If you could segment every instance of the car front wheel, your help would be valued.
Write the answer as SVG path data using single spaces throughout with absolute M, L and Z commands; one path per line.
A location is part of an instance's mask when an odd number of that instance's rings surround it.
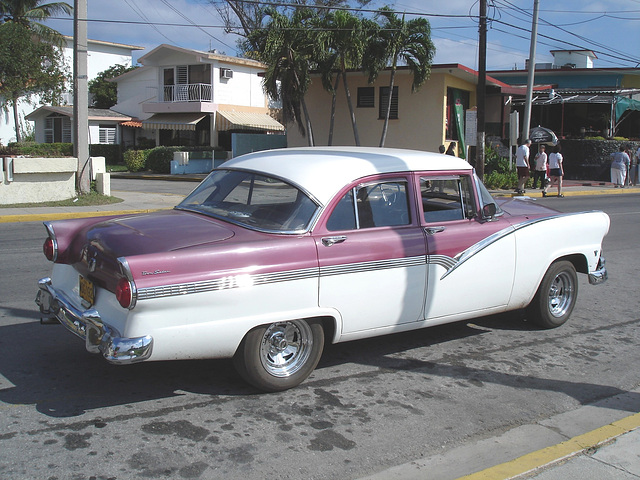
M 286 390 L 295 387 L 305 380 L 315 368 L 321 356 L 324 344 L 324 331 L 321 322 L 317 320 L 295 320 L 284 322 L 278 322 L 255 328 L 246 335 L 234 357 L 234 364 L 238 372 L 248 383 L 261 390 L 271 392 Z
M 577 275 L 574 265 L 568 261 L 557 261 L 550 266 L 543 278 L 529 309 L 534 321 L 543 328 L 555 328 L 565 323 L 571 314 L 576 303 L 578 291 Z

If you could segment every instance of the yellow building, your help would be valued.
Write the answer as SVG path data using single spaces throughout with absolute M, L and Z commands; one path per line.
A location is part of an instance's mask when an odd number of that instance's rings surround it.
M 456 124 L 455 103 L 461 104 L 465 113 L 476 108 L 476 89 L 479 73 L 460 64 L 446 65 L 434 65 L 429 78 L 417 93 L 411 93 L 412 76 L 407 68 L 399 68 L 396 72 L 389 125 L 384 146 L 437 152 L 440 145 L 447 145 L 454 140 L 460 146 L 460 132 Z M 374 84 L 367 84 L 367 77 L 361 72 L 349 72 L 347 77 L 361 146 L 379 146 L 384 122 L 384 108 L 388 92 L 390 70 L 381 73 Z M 311 119 L 315 145 L 329 145 L 329 137 L 332 96 L 323 89 L 319 75 L 314 75 L 305 99 Z M 496 135 L 503 136 L 505 129 L 505 114 L 508 123 L 508 104 L 505 100 L 512 90 L 519 90 L 487 77 L 486 121 Z M 342 82 L 338 86 L 332 145 L 355 145 L 354 132 Z M 295 125 L 289 124 L 287 129 L 288 145 L 292 147 L 309 145 L 307 138 L 302 136 Z M 467 156 L 459 149 L 458 156 Z M 464 139 L 464 124 L 461 131 Z

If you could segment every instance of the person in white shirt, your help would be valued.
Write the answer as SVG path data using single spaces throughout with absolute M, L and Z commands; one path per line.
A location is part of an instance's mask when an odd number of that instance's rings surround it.
M 558 192 L 558 197 L 563 199 L 564 195 L 562 193 L 562 180 L 564 175 L 563 164 L 563 158 L 560 152 L 560 146 L 554 147 L 554 152 L 550 154 L 548 159 L 549 167 L 549 172 L 551 179 L 551 185 L 557 184 Z M 543 196 L 546 197 L 549 185 L 547 185 L 543 191 Z
M 517 148 L 516 155 L 516 163 L 518 178 L 518 186 L 516 189 L 516 193 L 525 193 L 524 189 L 529 176 L 530 167 L 529 160 L 531 140 L 527 138 L 524 143 Z
M 539 151 L 534 158 L 534 168 L 533 187 L 534 191 L 537 187 L 538 179 L 540 179 L 540 189 L 543 190 L 546 185 L 547 166 L 547 162 L 546 145 L 543 144 L 539 146 Z

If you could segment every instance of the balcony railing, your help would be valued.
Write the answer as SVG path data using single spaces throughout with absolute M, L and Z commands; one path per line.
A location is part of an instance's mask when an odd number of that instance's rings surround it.
M 211 102 L 212 98 L 212 85 L 210 84 L 196 83 L 198 84 L 189 84 L 167 85 L 164 86 L 164 91 L 163 102 Z

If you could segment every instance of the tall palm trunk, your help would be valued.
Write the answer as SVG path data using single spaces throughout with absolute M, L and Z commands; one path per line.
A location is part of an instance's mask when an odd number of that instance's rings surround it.
M 301 104 L 305 118 L 307 131 L 308 146 L 315 146 L 315 143 L 310 116 L 307 107 L 306 102 L 303 95 L 301 100 Z
M 351 119 L 355 142 L 356 146 L 360 146 L 360 141 L 356 121 L 355 112 L 353 108 L 350 92 L 348 86 L 346 71 L 346 68 L 343 60 L 342 68 L 343 82 L 348 105 Z
M 334 86 L 334 90 L 332 96 L 332 101 L 330 119 L 330 124 L 328 142 L 329 147 L 332 145 L 335 120 L 335 116 L 337 95 L 337 91 L 339 84 L 341 72 L 337 72 L 335 85 Z
M 394 58 L 394 64 L 390 76 L 390 80 L 389 89 L 387 97 L 387 104 L 385 110 L 385 116 L 381 138 L 379 146 L 384 147 L 385 142 L 387 133 L 389 120 L 392 101 L 394 82 L 395 81 L 396 63 Z

